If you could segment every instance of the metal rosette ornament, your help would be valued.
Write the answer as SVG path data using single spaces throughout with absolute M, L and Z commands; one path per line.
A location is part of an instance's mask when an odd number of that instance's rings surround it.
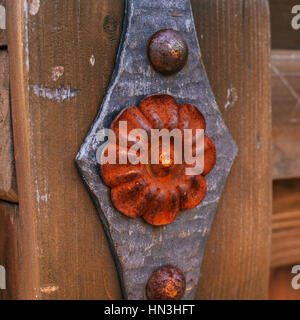
M 139 107 L 129 107 L 122 110 L 113 121 L 111 125 L 115 137 L 114 142 L 110 142 L 103 151 L 104 155 L 108 156 L 110 146 L 116 154 L 116 160 L 101 165 L 102 180 L 111 188 L 111 200 L 116 209 L 131 218 L 143 217 L 146 222 L 157 226 L 166 225 L 174 221 L 179 211 L 191 209 L 197 206 L 205 197 L 207 190 L 207 185 L 204 177 L 213 169 L 216 161 L 216 150 L 213 141 L 207 136 L 203 136 L 204 152 L 204 166 L 199 174 L 187 174 L 186 169 L 195 166 L 197 158 L 194 164 L 185 163 L 183 157 L 176 162 L 176 156 L 180 151 L 182 155 L 182 144 L 184 144 L 184 133 L 189 129 L 191 130 L 190 139 L 191 156 L 196 158 L 196 133 L 199 129 L 204 131 L 206 127 L 205 119 L 201 113 L 195 106 L 187 104 L 178 105 L 175 99 L 168 95 L 157 94 L 147 97 L 140 102 Z M 145 135 L 142 145 L 146 151 L 144 164 L 139 161 L 130 161 L 130 146 L 140 143 L 140 137 L 131 137 L 131 131 L 141 128 L 141 133 Z M 164 151 L 162 147 L 162 136 L 157 136 L 155 140 L 151 134 L 156 128 L 160 133 L 164 131 L 169 140 L 168 150 Z M 120 133 L 120 123 L 126 123 L 126 132 Z M 151 154 L 157 155 L 156 164 L 151 161 Z M 123 136 L 126 140 L 124 146 L 120 146 L 120 141 Z M 178 140 L 177 149 L 174 139 L 175 133 L 177 133 Z M 132 150 L 132 159 L 135 159 L 136 153 Z M 123 154 L 125 161 L 119 161 Z

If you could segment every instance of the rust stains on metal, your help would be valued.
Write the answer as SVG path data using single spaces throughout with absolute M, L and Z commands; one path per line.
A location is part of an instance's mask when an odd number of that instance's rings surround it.
M 148 47 L 147 51 L 148 57 L 151 63 L 155 70 L 165 75 L 170 75 L 180 71 L 185 65 L 188 57 L 188 46 L 184 38 L 181 33 L 175 30 L 171 29 L 162 29 L 154 34 L 148 41 Z
M 173 266 L 165 266 L 154 272 L 148 281 L 146 288 L 146 295 L 149 300 L 180 300 L 185 292 L 186 285 L 186 281 L 184 273 L 178 268 Z
M 129 159 L 131 151 L 121 146 L 118 139 L 120 122 L 127 121 L 127 147 L 132 146 L 136 141 L 129 137 L 132 129 L 143 129 L 149 136 L 152 129 L 165 129 L 169 130 L 178 129 L 182 137 L 185 129 L 192 129 L 192 149 L 194 158 L 199 157 L 196 153 L 196 129 L 205 130 L 206 126 L 204 116 L 196 107 L 190 104 L 184 104 L 178 105 L 175 99 L 169 95 L 158 94 L 149 96 L 142 100 L 138 107 L 134 106 L 123 109 L 112 122 L 111 127 L 116 136 L 116 164 L 105 163 L 101 165 L 101 174 L 104 181 L 111 189 L 111 200 L 116 209 L 128 217 L 135 218 L 142 216 L 146 222 L 155 226 L 166 225 L 174 221 L 179 211 L 191 209 L 198 205 L 204 199 L 207 189 L 205 177 L 214 167 L 216 160 L 216 151 L 214 143 L 208 136 L 204 136 L 204 172 L 192 175 L 187 174 L 186 169 L 195 167 L 195 163 L 189 165 L 181 158 L 182 162 L 175 161 L 177 150 L 174 146 L 174 140 L 170 140 L 170 151 L 166 155 L 161 145 L 161 139 L 155 142 L 150 136 L 145 144 L 149 156 L 153 150 L 159 150 L 158 163 L 153 162 L 132 164 Z M 120 156 L 125 154 L 128 164 L 120 164 Z M 109 143 L 104 150 L 104 156 L 108 155 Z

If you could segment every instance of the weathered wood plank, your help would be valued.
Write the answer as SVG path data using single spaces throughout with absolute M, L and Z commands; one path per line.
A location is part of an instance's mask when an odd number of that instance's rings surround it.
M 14 159 L 13 150 L 12 133 L 11 120 L 9 100 L 9 62 L 8 55 L 7 51 L 0 51 L 0 199 L 9 201 L 13 202 L 17 202 L 17 187 L 15 173 Z
M 300 180 L 298 179 L 275 181 L 273 190 L 274 190 L 272 229 L 272 245 L 271 262 L 273 268 L 300 263 L 300 196 L 299 198 L 300 190 Z
M 268 1 L 262 0 L 230 1 L 210 0 L 194 1 L 194 14 L 204 61 L 210 82 L 226 123 L 239 148 L 239 154 L 233 166 L 208 240 L 199 283 L 198 298 L 203 299 L 265 299 L 268 295 L 271 235 L 271 103 L 270 70 L 269 14 Z
M 296 14 L 292 14 L 292 8 L 296 5 L 300 5 L 299 1 L 295 0 L 269 0 L 270 3 L 271 19 L 272 49 L 300 49 L 299 34 L 300 30 L 296 30 L 292 28 L 292 20 L 295 15 Z
M 16 158 L 17 177 L 19 186 L 20 214 L 24 223 L 21 236 L 24 247 L 23 263 L 24 267 L 18 271 L 21 279 L 18 283 L 19 296 L 28 299 L 36 298 L 49 299 L 108 299 L 121 297 L 118 279 L 113 261 L 96 211 L 75 167 L 74 158 L 96 114 L 111 75 L 119 41 L 123 15 L 123 1 L 116 0 L 110 1 L 70 0 L 28 1 L 10 0 L 7 5 L 8 25 L 8 48 L 10 53 L 12 112 Z
M 4 202 L 0 200 L 0 264 L 5 268 L 6 278 L 6 290 L 0 290 L 0 300 L 17 299 L 18 295 L 18 274 L 17 270 L 23 266 L 19 264 L 19 257 L 22 253 L 22 243 L 18 242 L 17 238 L 21 228 L 21 222 L 19 218 L 17 205 Z
M 272 50 L 272 96 L 273 140 L 273 178 L 278 179 L 296 177 L 300 177 L 300 88 L 300 52 L 293 50 Z
M 5 46 L 7 45 L 6 26 L 6 0 L 0 0 L 0 48 L 1 46 Z

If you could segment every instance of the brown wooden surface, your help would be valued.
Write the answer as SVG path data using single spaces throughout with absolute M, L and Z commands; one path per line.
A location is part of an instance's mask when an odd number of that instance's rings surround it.
M 300 88 L 300 51 L 294 50 L 272 50 L 272 113 L 273 123 L 273 178 L 278 179 L 296 177 L 300 177 Z
M 269 0 L 270 4 L 271 20 L 272 44 L 272 49 L 300 49 L 300 41 L 299 30 L 294 30 L 291 24 L 292 18 L 296 15 L 292 14 L 292 10 L 293 6 L 300 4 L 298 0 Z
M 193 1 L 195 18 L 203 57 L 211 84 L 227 125 L 239 147 L 239 154 L 231 171 L 208 241 L 199 283 L 198 298 L 203 299 L 265 299 L 268 295 L 268 279 L 270 260 L 271 204 L 271 119 L 270 86 L 269 13 L 267 1 L 233 1 L 205 0 L 203 1 Z
M 18 278 L 17 278 L 19 274 L 18 270 L 22 267 L 18 258 L 17 252 L 22 250 L 22 243 L 17 240 L 18 234 L 22 228 L 18 213 L 18 206 L 14 204 L 10 204 L 2 201 L 0 201 L 0 265 L 4 266 L 6 271 L 6 290 L 0 290 L 0 300 L 5 299 L 16 299 L 18 295 L 17 293 L 18 287 Z
M 12 135 L 11 120 L 9 100 L 9 60 L 7 51 L 0 51 L 0 199 L 13 202 L 17 202 L 17 189 L 15 173 L 14 161 L 13 148 Z
M 1 24 L 4 24 L 3 19 L 2 21 L 3 23 L 0 23 L 0 48 L 1 46 L 5 46 L 7 45 L 6 28 L 1 28 L 2 25 L 3 27 L 5 26 Z M 0 0 L 0 6 L 4 6 L 2 7 L 6 8 L 6 0 Z M 4 19 L 6 18 L 0 15 L 0 19 L 3 18 L 1 19 L 5 18 Z
M 107 299 L 121 297 L 116 272 L 99 219 L 86 190 L 74 166 L 74 158 L 96 114 L 112 72 L 119 39 L 124 8 L 121 0 L 91 1 L 87 0 L 77 1 L 68 0 L 42 1 L 39 10 L 29 7 L 28 18 L 22 4 L 17 0 L 10 0 L 8 4 L 8 37 L 11 66 L 12 111 L 17 173 L 19 188 L 20 216 L 24 224 L 20 235 L 23 247 L 19 258 L 24 266 L 19 272 L 20 277 L 18 292 L 19 298 L 67 299 L 94 298 Z M 193 8 L 204 59 L 210 80 L 227 124 L 240 148 L 240 153 L 228 181 L 209 240 L 204 260 L 200 282 L 198 298 L 267 298 L 270 236 L 271 173 L 270 168 L 270 117 L 269 56 L 269 21 L 267 1 L 244 1 L 244 7 L 239 0 L 199 1 L 193 0 Z M 43 88 L 67 88 L 69 84 L 76 97 L 60 102 L 43 97 Z M 56 70 L 65 72 L 58 79 Z M 94 55 L 95 65 L 91 64 Z
M 20 214 L 24 223 L 21 236 L 24 247 L 22 254 L 24 268 L 20 269 L 19 298 L 68 299 L 108 299 L 121 297 L 117 275 L 110 251 L 94 206 L 79 176 L 74 163 L 75 156 L 95 117 L 109 80 L 116 55 L 123 17 L 123 2 L 118 0 L 110 1 L 86 1 L 61 0 L 41 1 L 39 9 L 28 7 L 28 20 L 22 4 L 19 0 L 10 0 L 8 4 L 8 32 L 11 73 L 12 111 L 16 157 L 17 177 L 19 186 Z M 80 90 L 75 97 L 63 102 L 36 96 L 32 86 L 52 88 L 69 87 L 73 90 Z M 58 65 L 64 67 L 64 74 L 57 81 L 53 81 L 53 72 Z M 92 55 L 95 59 L 94 67 L 90 62 Z M 28 39 L 25 31 L 28 26 Z
M 269 299 L 274 300 L 300 300 L 300 290 L 297 290 L 293 289 L 292 284 L 292 280 L 295 275 L 291 273 L 292 267 L 293 266 L 284 266 L 286 267 L 275 268 L 277 269 L 272 269 L 271 274 L 270 280 Z
M 280 267 L 300 263 L 300 180 L 298 179 L 275 181 L 274 184 L 273 204 L 272 239 L 272 249 L 271 260 L 272 267 Z

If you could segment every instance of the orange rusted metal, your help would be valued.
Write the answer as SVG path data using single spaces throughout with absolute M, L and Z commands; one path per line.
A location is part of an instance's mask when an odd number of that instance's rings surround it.
M 139 163 L 135 165 L 129 163 L 120 165 L 118 160 L 121 153 L 133 152 L 121 147 L 117 138 L 117 164 L 101 164 L 101 174 L 104 181 L 111 189 L 111 201 L 117 209 L 128 217 L 135 218 L 142 216 L 145 221 L 153 225 L 165 225 L 174 221 L 179 211 L 194 208 L 204 199 L 207 189 L 205 177 L 213 168 L 216 161 L 216 151 L 214 143 L 209 137 L 204 136 L 204 170 L 202 174 L 196 175 L 186 175 L 185 169 L 192 166 L 185 163 L 179 164 L 174 162 L 175 152 L 172 142 L 169 157 L 162 153 L 159 154 L 159 164 L 143 164 Z M 195 106 L 188 104 L 178 105 L 175 99 L 168 95 L 157 94 L 145 98 L 138 107 L 129 107 L 120 112 L 111 124 L 111 128 L 119 137 L 119 121 L 127 121 L 127 138 L 131 129 L 142 128 L 150 135 L 150 129 L 181 129 L 192 129 L 193 151 L 195 156 L 196 134 L 196 129 L 206 129 L 205 120 L 201 113 Z M 151 155 L 151 138 L 146 147 Z M 128 148 L 137 141 L 127 140 Z
M 186 286 L 186 280 L 184 275 L 182 271 L 176 267 L 172 266 L 166 266 L 161 268 L 152 274 L 148 281 L 146 288 L 146 295 L 149 300 L 179 300 L 184 294 Z

